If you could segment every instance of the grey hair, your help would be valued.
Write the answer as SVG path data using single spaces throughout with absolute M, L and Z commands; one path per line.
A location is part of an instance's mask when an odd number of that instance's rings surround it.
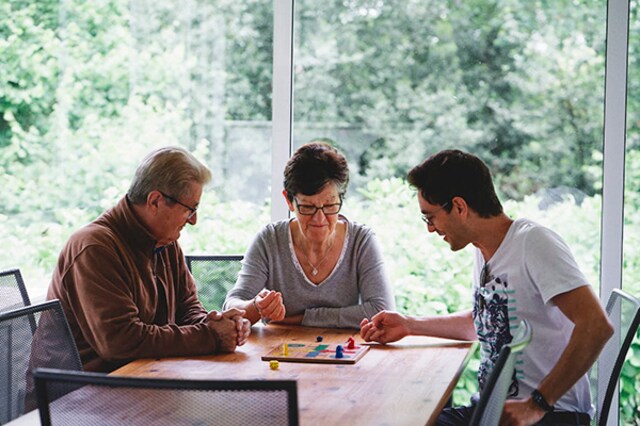
M 144 204 L 150 192 L 156 190 L 177 198 L 190 195 L 190 184 L 195 183 L 205 185 L 211 181 L 211 171 L 190 153 L 181 147 L 165 147 L 156 150 L 147 155 L 139 165 L 136 171 L 127 194 L 130 201 L 134 204 Z

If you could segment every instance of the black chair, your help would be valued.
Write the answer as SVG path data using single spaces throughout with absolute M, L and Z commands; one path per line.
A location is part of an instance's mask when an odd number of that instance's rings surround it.
M 10 270 L 0 271 L 0 312 L 30 305 L 29 297 L 21 274 L 19 269 L 8 269 Z
M 219 310 L 221 309 L 227 293 L 234 286 L 241 268 L 242 255 L 185 255 L 187 265 L 193 276 L 195 281 L 199 299 L 207 310 Z
M 487 426 L 498 425 L 500 420 L 507 395 L 515 373 L 516 356 L 520 352 L 528 345 L 532 338 L 532 331 L 530 325 L 527 320 L 522 320 L 511 343 L 504 345 L 501 349 L 495 364 L 480 395 L 479 401 L 475 409 L 471 420 L 470 425 L 475 426 Z
M 59 301 L 50 301 L 0 313 L 0 383 L 0 425 L 38 407 L 31 370 L 37 367 L 43 367 L 81 370 L 82 366 L 75 343 Z M 32 334 L 32 322 L 39 324 Z
M 251 380 L 243 381 L 215 380 L 182 380 L 113 376 L 98 373 L 74 372 L 50 369 L 37 369 L 34 373 L 42 426 L 55 425 L 73 426 L 102 425 L 223 425 L 227 426 L 242 425 L 298 425 L 297 383 L 292 380 Z M 52 403 L 51 394 L 56 395 L 63 391 L 67 395 Z
M 591 371 L 592 383 L 599 383 L 595 392 L 597 397 L 596 410 L 596 418 L 599 418 L 597 425 L 606 425 L 608 418 L 613 407 L 619 408 L 618 394 L 617 390 L 621 372 L 626 356 L 640 324 L 640 300 L 618 289 L 614 289 L 609 297 L 606 308 L 608 316 L 614 327 L 614 334 L 606 344 L 601 353 L 597 364 Z M 595 377 L 601 378 L 599 381 L 594 380 Z

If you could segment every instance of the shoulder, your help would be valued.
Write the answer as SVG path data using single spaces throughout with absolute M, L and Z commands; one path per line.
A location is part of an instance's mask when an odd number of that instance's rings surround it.
M 521 218 L 514 221 L 514 238 L 520 238 L 528 246 L 533 247 L 563 244 L 565 244 L 561 236 L 555 231 L 532 220 L 524 218 Z
M 349 220 L 346 216 L 340 215 L 340 219 L 346 224 L 347 233 L 351 238 L 360 239 L 374 235 L 373 231 L 368 225 L 361 223 Z
M 271 239 L 276 238 L 284 234 L 288 234 L 289 230 L 290 223 L 291 219 L 285 219 L 276 222 L 270 223 L 264 226 L 258 233 L 258 237 L 264 239 Z
M 375 233 L 372 228 L 364 224 L 350 221 L 345 217 L 340 217 L 345 220 L 347 228 L 346 238 L 350 247 L 357 252 L 362 251 L 379 250 L 378 243 Z
M 97 222 L 92 222 L 73 233 L 67 243 L 67 248 L 77 252 L 93 246 L 112 247 L 118 244 L 118 240 L 117 233 L 112 229 Z

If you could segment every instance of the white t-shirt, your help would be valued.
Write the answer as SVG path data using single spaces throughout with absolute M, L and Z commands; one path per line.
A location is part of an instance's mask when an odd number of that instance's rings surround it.
M 574 325 L 551 300 L 555 296 L 589 284 L 579 269 L 568 247 L 557 233 L 527 219 L 517 219 L 512 224 L 505 238 L 494 255 L 486 264 L 479 250 L 476 251 L 473 289 L 474 293 L 473 317 L 481 348 L 481 365 L 477 376 L 482 388 L 503 345 L 511 342 L 515 330 L 523 317 L 528 320 L 532 329 L 532 340 L 516 360 L 516 375 L 509 392 L 510 397 L 526 398 L 549 373 L 568 344 Z M 557 410 L 578 411 L 593 414 L 588 378 L 585 374 L 555 405 Z

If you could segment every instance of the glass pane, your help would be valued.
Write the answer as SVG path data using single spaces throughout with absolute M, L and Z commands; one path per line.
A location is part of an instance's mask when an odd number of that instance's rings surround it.
M 624 210 L 623 255 L 623 289 L 636 297 L 640 297 L 640 15 L 640 7 L 637 1 L 630 1 L 628 62 L 626 138 Z M 640 336 L 636 336 L 629 351 L 628 360 L 622 371 L 620 392 L 621 414 L 621 424 L 636 424 L 640 423 L 640 361 Z
M 0 165 L 3 193 L 0 209 L 0 230 L 11 250 L 3 250 L 0 259 L 2 267 L 16 266 L 22 268 L 28 287 L 46 288 L 59 252 L 70 233 L 97 217 L 124 195 L 136 165 L 153 148 L 175 144 L 191 150 L 213 170 L 213 184 L 204 192 L 197 227 L 185 229 L 181 241 L 185 252 L 241 253 L 268 216 L 271 113 L 272 36 L 272 2 L 268 0 L 214 1 L 188 0 L 178 3 L 167 0 L 106 0 L 91 2 L 67 0 L 63 1 L 13 1 L 0 3 L 0 68 L 8 84 L 2 86 L 3 115 L 0 119 Z
M 490 166 L 503 204 L 511 217 L 527 217 L 555 229 L 567 241 L 588 279 L 598 289 L 599 279 L 606 1 L 568 0 L 549 2 L 527 2 L 511 0 L 437 1 L 433 0 L 337 0 L 321 2 L 298 0 L 295 13 L 294 90 L 294 148 L 312 139 L 329 138 L 347 155 L 353 176 L 343 211 L 352 220 L 370 225 L 379 236 L 395 289 L 398 308 L 406 313 L 435 314 L 471 307 L 471 250 L 454 254 L 436 235 L 428 235 L 420 216 L 415 195 L 404 181 L 408 170 L 436 151 L 455 147 L 480 155 Z

